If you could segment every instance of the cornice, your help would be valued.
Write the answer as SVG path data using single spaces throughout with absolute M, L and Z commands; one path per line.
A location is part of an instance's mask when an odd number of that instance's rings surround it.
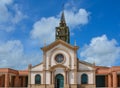
M 50 50 L 50 49 L 59 44 L 61 44 L 71 49 L 76 51 L 77 50 L 80 48 L 77 46 L 73 46 L 67 43 L 62 40 L 58 39 L 60 40 L 57 40 L 54 42 L 50 44 L 49 45 L 42 48 L 40 48 L 44 51 Z
M 79 60 L 78 58 L 78 62 L 86 65 L 92 67 L 94 67 L 94 64 L 89 63 L 85 61 Z
M 34 68 L 38 66 L 43 64 L 43 62 L 41 62 L 41 63 L 34 66 L 31 67 Z

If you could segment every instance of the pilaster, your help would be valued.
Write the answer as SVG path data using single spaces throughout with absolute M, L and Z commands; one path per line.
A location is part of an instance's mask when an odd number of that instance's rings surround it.
M 9 83 L 10 77 L 8 73 L 6 73 L 5 76 L 5 88 L 9 87 Z
M 26 83 L 26 76 L 23 76 L 23 85 L 21 86 L 25 87 Z
M 55 74 L 55 71 L 52 71 L 52 83 L 53 85 L 55 81 L 54 80 L 55 76 L 54 72 Z
M 52 71 L 50 71 L 50 84 L 52 84 Z
M 113 88 L 117 88 L 117 73 L 116 72 L 112 72 L 113 78 Z
M 64 78 L 65 80 L 65 84 L 67 84 L 67 70 L 65 68 L 64 73 L 65 71 L 65 77 Z
M 43 55 L 44 60 L 43 61 L 43 84 L 46 84 L 46 52 L 44 52 Z
M 77 84 L 77 71 L 75 69 L 74 74 L 74 83 Z
M 77 84 L 77 53 L 75 45 L 74 48 L 74 84 Z
M 1 83 L 0 81 L 0 87 L 2 87 L 6 84 L 4 84 L 5 82 L 4 83 L 5 75 L 3 73 L 2 75 L 0 74 L 1 75 L 0 79 Z
M 14 81 L 15 85 L 13 86 L 18 87 L 19 87 L 20 83 L 19 82 L 19 75 L 16 75 L 15 79 L 15 83 Z
M 112 87 L 112 81 L 111 74 L 108 74 L 108 87 Z
M 105 87 L 109 86 L 108 85 L 108 75 L 105 75 Z
M 28 88 L 31 88 L 31 70 L 32 66 L 31 63 L 28 67 Z

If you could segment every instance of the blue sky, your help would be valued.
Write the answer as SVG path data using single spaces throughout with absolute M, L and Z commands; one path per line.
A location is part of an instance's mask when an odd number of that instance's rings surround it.
M 63 3 L 64 5 L 64 11 L 67 24 L 69 27 L 71 35 L 70 34 L 71 41 L 71 45 L 74 45 L 74 41 L 76 41 L 78 46 L 81 48 L 78 50 L 78 56 L 80 60 L 84 60 L 92 63 L 94 62 L 98 65 L 108 66 L 119 65 L 120 65 L 120 60 L 119 62 L 120 54 L 120 22 L 119 18 L 120 14 L 120 4 L 119 6 L 120 1 L 118 0 L 63 0 L 10 0 L 0 0 L 0 65 L 1 63 L 0 68 L 5 68 L 7 67 L 17 69 L 26 69 L 29 63 L 30 64 L 35 65 L 41 62 L 42 60 L 42 51 L 39 49 L 44 46 L 45 40 L 47 44 L 49 44 L 54 41 L 55 36 L 54 31 L 55 33 L 55 27 L 59 25 L 60 18 L 62 9 L 63 9 Z

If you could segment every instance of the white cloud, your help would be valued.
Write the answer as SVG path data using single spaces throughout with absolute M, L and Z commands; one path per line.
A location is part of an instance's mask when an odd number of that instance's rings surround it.
M 54 40 L 55 36 L 55 26 L 56 28 L 59 24 L 61 13 L 60 11 L 60 14 L 56 16 L 52 17 L 45 18 L 45 17 L 42 18 L 38 21 L 34 23 L 32 31 L 30 33 L 32 39 L 37 39 L 42 42 L 44 41 L 42 40 L 47 40 L 48 43 L 49 41 L 49 43 Z M 80 9 L 77 11 L 72 10 L 70 11 L 71 10 L 66 10 L 64 11 L 67 24 L 67 25 L 71 27 L 70 29 L 72 29 L 78 26 L 84 25 L 88 23 L 88 19 L 89 13 L 84 9 Z
M 12 41 L 8 41 L 4 43 L 0 43 L 0 68 L 4 67 L 2 68 L 9 68 L 7 67 L 12 68 L 19 69 L 23 69 L 27 68 L 28 64 L 33 63 L 35 64 L 36 62 L 34 61 L 40 61 L 40 55 L 41 54 L 32 52 L 32 54 L 25 54 L 23 45 L 22 45 L 21 41 L 17 40 L 10 40 Z
M 76 13 L 73 11 L 65 11 L 66 20 L 69 26 L 76 27 L 77 26 L 84 25 L 88 23 L 89 12 L 88 12 L 84 9 L 78 9 L 80 10 Z
M 0 0 L 0 3 L 3 4 L 9 4 L 13 2 L 13 0 Z
M 46 41 L 49 42 L 53 40 L 55 35 L 55 25 L 56 27 L 59 21 L 59 19 L 54 17 L 50 17 L 48 18 L 42 18 L 41 20 L 34 23 L 33 28 L 31 32 L 31 37 L 34 39 L 39 39 L 43 44 L 44 40 L 48 40 Z
M 83 49 L 80 54 L 81 56 L 81 58 L 83 58 L 87 61 L 93 63 L 95 61 L 96 64 L 99 65 L 111 66 L 111 65 L 115 64 L 116 61 L 120 55 L 120 47 L 118 46 L 117 45 L 117 41 L 115 39 L 109 40 L 106 35 L 104 35 L 102 36 L 93 38 L 90 43 L 89 45 L 85 45 Z
M 26 17 L 23 13 L 19 10 L 18 5 L 13 3 L 13 0 L 0 0 L 0 30 L 4 30 L 8 32 L 14 30 L 16 25 L 23 19 Z

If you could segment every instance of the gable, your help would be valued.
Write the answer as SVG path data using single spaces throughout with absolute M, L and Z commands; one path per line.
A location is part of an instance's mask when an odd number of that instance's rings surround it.
M 74 50 L 72 50 L 72 49 L 67 47 L 62 44 L 57 44 L 57 45 L 48 50 L 47 52 L 52 53 L 55 51 L 60 50 L 66 51 L 69 52 L 73 51 L 74 52 Z
M 47 51 L 60 44 L 73 50 L 77 50 L 78 48 L 78 46 L 73 46 L 67 43 L 62 40 L 56 40 L 56 41 L 47 46 L 44 47 L 40 49 L 44 50 L 42 51 Z
M 78 66 L 79 70 L 83 71 L 84 70 L 88 70 L 86 71 L 90 70 L 94 70 L 94 68 L 93 64 L 91 64 L 87 62 L 83 61 L 79 61 L 79 68 Z
M 37 65 L 32 67 L 31 70 L 32 71 L 42 71 L 43 69 L 43 63 L 41 63 Z

